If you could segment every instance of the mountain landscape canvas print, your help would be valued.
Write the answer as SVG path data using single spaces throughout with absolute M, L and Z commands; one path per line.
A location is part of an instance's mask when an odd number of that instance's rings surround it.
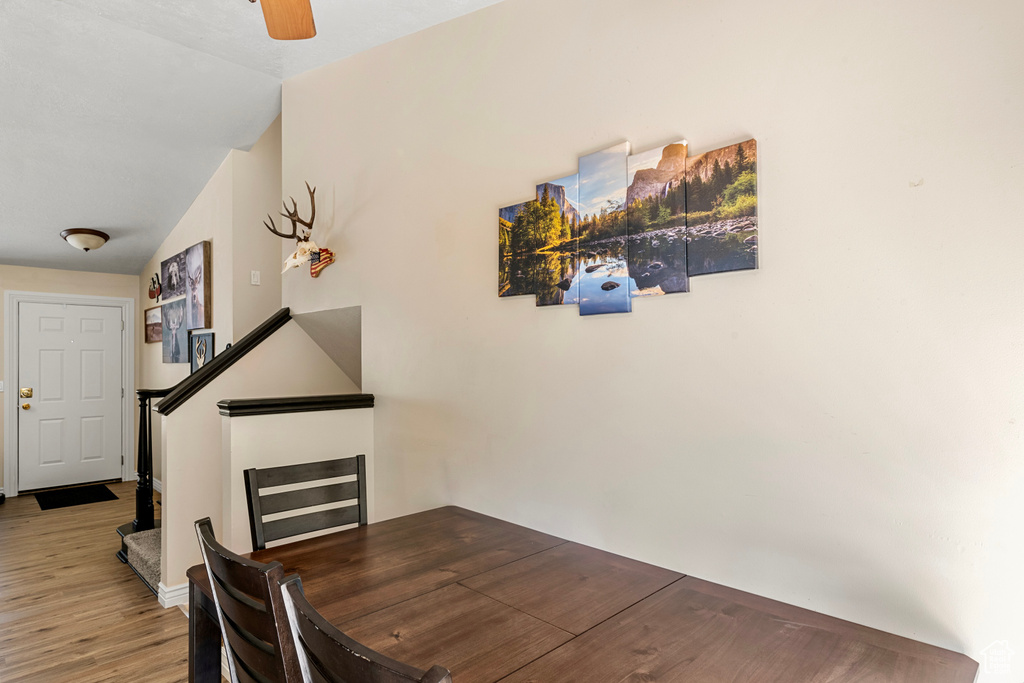
M 747 141 L 704 153 L 687 160 L 687 223 L 688 243 L 687 268 L 690 276 L 756 268 L 758 244 L 757 201 L 757 157 L 756 140 Z
M 529 240 L 526 234 L 525 223 L 529 207 L 536 201 L 531 201 L 512 205 L 499 209 L 499 272 L 498 285 L 499 297 L 505 297 L 532 294 L 536 294 L 538 271 L 531 267 L 530 260 Z
M 547 274 L 542 287 L 537 288 L 537 305 L 577 304 L 579 300 L 578 259 L 577 242 L 580 218 L 578 207 L 578 174 L 537 185 L 536 191 L 541 227 L 550 237 L 546 245 L 539 252 L 544 257 Z
M 685 140 L 629 156 L 629 185 L 627 191 L 627 224 L 629 236 L 629 272 L 634 285 L 631 291 L 631 296 L 651 296 L 690 291 L 686 255 L 686 161 L 688 144 Z
M 757 205 L 757 147 L 754 139 L 691 156 L 685 139 L 630 156 L 628 142 L 579 158 L 579 174 L 536 185 L 536 199 L 499 209 L 499 297 L 534 294 L 538 305 L 578 304 L 581 315 L 631 311 L 631 298 L 688 292 L 693 276 L 757 268 L 758 238 Z
M 580 211 L 583 215 L 578 242 L 581 269 L 579 297 L 580 315 L 586 315 L 631 311 L 631 286 L 627 262 L 627 242 L 626 207 L 629 143 L 625 143 L 579 158 L 579 197 Z
M 578 303 L 578 258 L 576 245 L 579 226 L 577 176 L 573 175 L 536 186 L 536 200 L 499 209 L 499 296 L 535 295 L 538 306 Z

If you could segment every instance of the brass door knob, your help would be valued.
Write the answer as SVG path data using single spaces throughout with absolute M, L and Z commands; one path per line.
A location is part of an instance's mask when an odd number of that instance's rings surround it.
M 30 408 L 30 404 L 28 403 L 23 403 L 21 407 L 23 408 L 21 409 L 27 410 Z

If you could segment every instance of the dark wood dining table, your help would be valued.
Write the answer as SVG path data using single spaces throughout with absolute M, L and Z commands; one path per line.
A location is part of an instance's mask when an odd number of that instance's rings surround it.
M 670 571 L 456 507 L 444 507 L 250 553 L 258 561 L 280 560 L 287 573 L 299 573 L 311 604 L 349 636 L 386 655 L 424 669 L 436 664 L 449 668 L 455 683 L 610 683 L 646 681 L 700 683 L 784 683 L 862 681 L 901 683 L 972 683 L 979 665 L 964 655 Z M 220 681 L 220 637 L 206 570 L 201 564 L 190 569 L 189 681 Z

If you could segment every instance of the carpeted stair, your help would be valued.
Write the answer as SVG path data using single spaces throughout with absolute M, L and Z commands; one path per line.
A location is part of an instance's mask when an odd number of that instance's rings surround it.
M 157 593 L 160 580 L 161 548 L 161 528 L 156 528 L 149 530 L 130 534 L 124 537 L 124 542 L 127 548 L 127 557 L 128 563 L 147 584 L 153 592 Z

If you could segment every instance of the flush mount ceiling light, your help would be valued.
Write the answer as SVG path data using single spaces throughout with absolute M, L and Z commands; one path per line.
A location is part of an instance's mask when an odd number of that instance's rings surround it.
M 109 235 L 98 230 L 79 228 L 63 230 L 59 235 L 72 246 L 86 252 L 100 248 L 109 240 Z
M 296 40 L 313 38 L 316 34 L 311 7 L 310 0 L 260 0 L 268 32 L 271 38 L 279 40 Z M 256 0 L 249 0 L 254 4 Z

